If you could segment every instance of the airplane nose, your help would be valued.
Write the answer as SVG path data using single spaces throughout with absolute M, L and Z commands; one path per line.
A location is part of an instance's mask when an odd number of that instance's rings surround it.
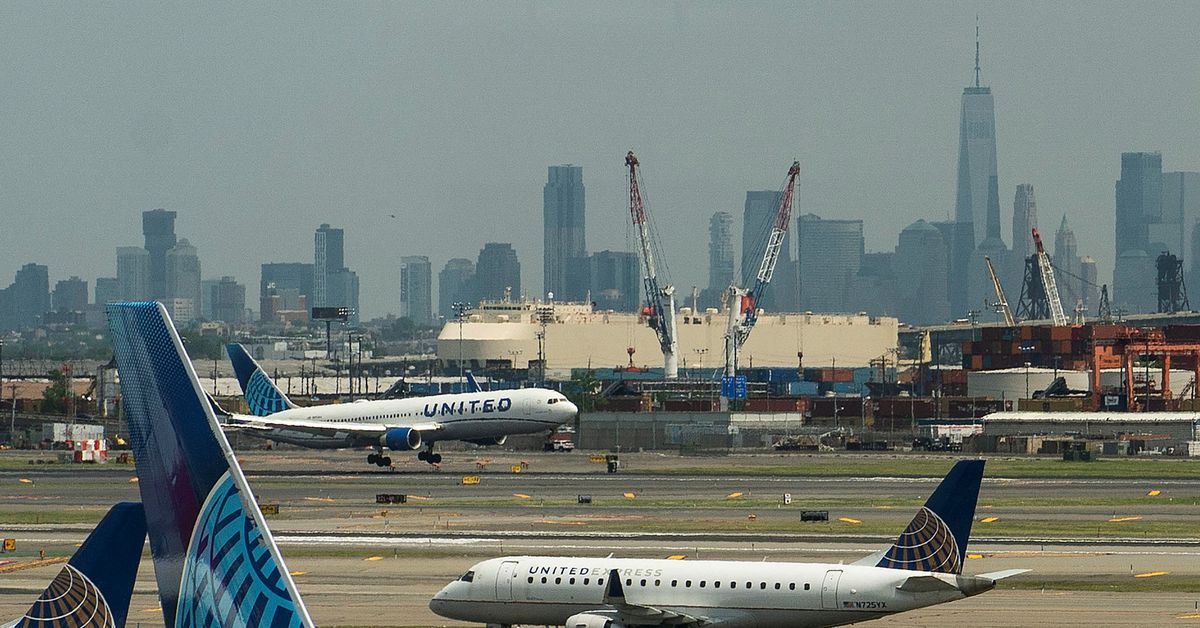
M 573 403 L 569 401 L 561 402 L 563 412 L 562 421 L 564 422 L 578 415 L 579 411 L 578 407 Z

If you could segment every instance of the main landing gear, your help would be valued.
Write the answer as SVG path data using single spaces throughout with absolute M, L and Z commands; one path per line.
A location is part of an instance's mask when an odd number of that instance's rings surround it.
M 441 454 L 435 453 L 432 450 L 433 447 L 431 443 L 426 449 L 418 453 L 418 459 L 434 465 L 442 463 L 442 458 Z
M 390 457 L 382 454 L 382 449 L 378 448 L 376 452 L 368 455 L 367 460 L 368 464 L 373 464 L 382 467 L 387 467 L 391 466 L 392 461 Z

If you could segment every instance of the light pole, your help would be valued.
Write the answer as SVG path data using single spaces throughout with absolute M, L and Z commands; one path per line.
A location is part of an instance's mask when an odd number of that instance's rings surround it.
M 463 326 L 465 313 L 468 306 L 463 302 L 455 302 L 451 305 L 457 317 L 458 327 L 458 348 L 459 350 L 458 363 L 460 374 L 460 392 L 465 390 L 465 383 L 463 337 Z
M 1025 372 L 1025 399 L 1030 399 L 1030 379 L 1029 370 L 1031 363 L 1027 361 L 1028 362 L 1024 362 Z

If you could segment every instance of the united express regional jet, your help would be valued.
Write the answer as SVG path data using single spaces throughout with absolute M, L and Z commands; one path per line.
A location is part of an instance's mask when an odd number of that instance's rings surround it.
M 959 461 L 891 547 L 851 564 L 790 563 L 508 556 L 480 562 L 444 588 L 429 602 L 432 611 L 449 619 L 485 623 L 490 626 L 533 625 L 563 625 L 573 628 L 618 628 L 652 626 L 745 628 L 824 627 L 861 622 L 976 595 L 993 588 L 998 580 L 1027 571 L 1018 569 L 972 576 L 961 575 L 984 465 L 982 460 Z
M 242 345 L 234 343 L 226 346 L 252 416 L 230 415 L 225 424 L 258 437 L 311 448 L 336 448 L 374 446 L 375 452 L 367 456 L 367 463 L 383 467 L 391 465 L 391 458 L 382 450 L 409 451 L 421 449 L 417 458 L 435 465 L 442 461 L 441 454 L 432 452 L 436 441 L 460 440 L 487 446 L 502 445 L 508 436 L 552 430 L 578 415 L 578 407 L 554 390 L 534 388 L 486 392 L 482 391 L 404 399 L 360 401 L 351 403 L 304 407 L 296 406 L 270 379 Z

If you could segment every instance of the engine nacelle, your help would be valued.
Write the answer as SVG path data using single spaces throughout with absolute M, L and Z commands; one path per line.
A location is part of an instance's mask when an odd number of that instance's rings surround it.
M 590 613 L 579 613 L 568 618 L 565 624 L 566 628 L 626 628 L 626 624 L 616 621 L 608 616 Z
M 410 428 L 393 428 L 386 431 L 380 438 L 380 444 L 388 449 L 397 451 L 408 450 L 418 450 L 422 445 L 421 433 Z
M 466 441 L 474 444 L 484 446 L 499 446 L 504 445 L 507 440 L 507 435 L 504 436 L 480 439 Z

